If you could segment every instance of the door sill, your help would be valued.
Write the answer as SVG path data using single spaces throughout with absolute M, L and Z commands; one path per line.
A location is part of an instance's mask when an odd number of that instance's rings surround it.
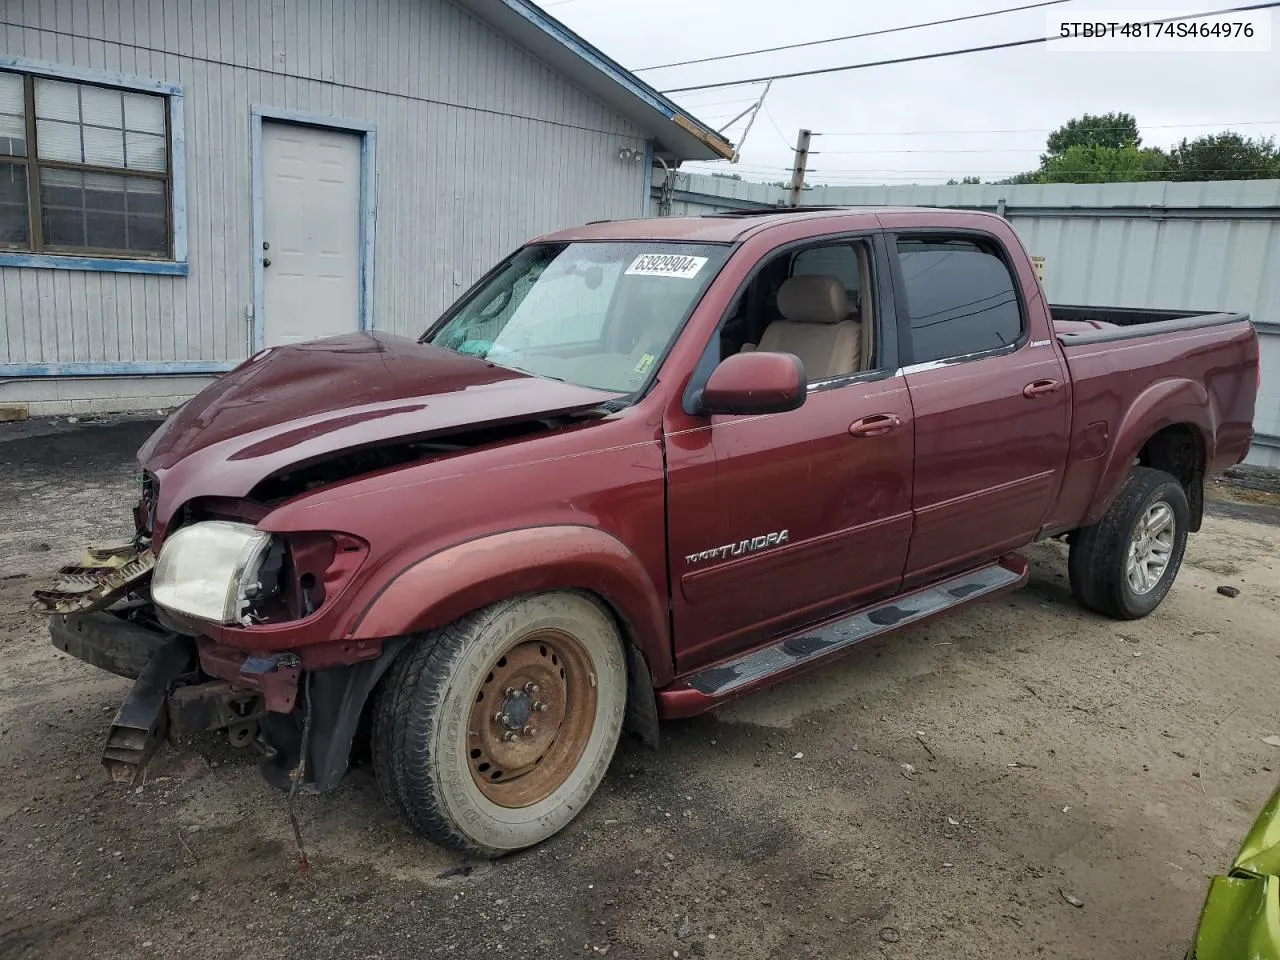
M 1015 589 L 1028 582 L 1029 568 L 1025 557 L 1011 553 L 998 561 L 897 596 L 861 610 L 791 634 L 711 667 L 705 667 L 656 693 L 659 713 L 663 719 L 677 719 L 697 715 L 729 700 L 786 679 L 838 655 L 865 640 L 908 627 L 975 602 Z

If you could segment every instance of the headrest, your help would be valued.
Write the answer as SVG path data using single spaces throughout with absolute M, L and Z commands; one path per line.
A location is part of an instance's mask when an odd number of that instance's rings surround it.
M 846 292 L 842 283 L 836 278 L 825 275 L 804 275 L 792 277 L 783 283 L 778 292 L 777 301 L 779 311 L 786 320 L 801 323 L 834 324 L 846 319 L 850 311 Z

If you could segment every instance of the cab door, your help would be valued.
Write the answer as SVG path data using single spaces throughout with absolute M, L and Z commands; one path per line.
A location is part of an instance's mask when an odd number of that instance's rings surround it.
M 976 564 L 1032 541 L 1044 522 L 1061 483 L 1068 452 L 1070 416 L 1070 379 L 1050 333 L 1038 286 L 1030 275 L 1020 278 L 1001 240 L 978 231 L 908 233 L 905 229 L 891 241 L 898 278 L 898 315 L 910 330 L 910 355 L 905 371 L 915 415 L 915 472 L 912 502 L 915 524 L 906 571 L 907 587 Z M 1029 303 L 1021 291 L 1037 291 Z
M 805 403 L 797 411 L 759 416 L 690 416 L 675 402 L 665 421 L 668 491 L 668 548 L 677 670 L 683 672 L 742 650 L 772 636 L 895 592 L 901 583 L 911 531 L 912 456 L 915 426 L 907 384 L 898 369 L 893 319 L 885 249 L 868 236 L 842 240 L 847 251 L 861 244 L 865 269 L 845 282 L 868 287 L 850 291 L 852 303 L 860 301 L 862 318 L 876 325 L 872 360 L 854 375 L 810 383 Z M 738 345 L 722 339 L 724 319 L 704 353 L 704 374 Z M 758 292 L 771 265 L 763 264 L 743 294 Z M 831 273 L 840 251 L 823 250 L 823 272 Z M 789 275 L 797 260 L 786 250 Z

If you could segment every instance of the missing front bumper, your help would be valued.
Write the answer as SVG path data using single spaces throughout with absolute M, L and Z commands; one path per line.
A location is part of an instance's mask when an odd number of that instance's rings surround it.
M 157 631 L 106 613 L 56 616 L 50 620 L 50 637 L 54 647 L 96 667 L 136 681 L 114 716 L 101 759 L 113 781 L 132 782 L 146 766 L 164 738 L 225 729 L 233 746 L 248 746 L 256 739 L 259 721 L 267 714 L 266 700 L 253 689 L 238 689 L 225 680 L 211 679 L 201 668 L 195 639 Z

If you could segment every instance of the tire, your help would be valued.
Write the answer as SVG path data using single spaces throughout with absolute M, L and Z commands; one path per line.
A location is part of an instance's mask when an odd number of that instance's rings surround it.
M 1138 619 L 1151 613 L 1165 599 L 1182 563 L 1189 529 L 1190 515 L 1186 494 L 1180 483 L 1168 473 L 1145 467 L 1134 467 L 1113 504 L 1098 523 L 1077 530 L 1069 552 L 1069 573 L 1073 596 L 1087 609 L 1120 620 Z M 1150 526 L 1155 535 L 1144 536 L 1138 525 Z
M 371 734 L 374 772 L 384 799 L 411 827 L 437 843 L 474 855 L 496 857 L 535 845 L 560 831 L 581 811 L 602 781 L 619 739 L 626 705 L 627 671 L 623 646 L 611 614 L 593 599 L 581 593 L 559 592 L 524 596 L 495 604 L 421 637 L 402 654 L 384 678 L 374 701 Z

